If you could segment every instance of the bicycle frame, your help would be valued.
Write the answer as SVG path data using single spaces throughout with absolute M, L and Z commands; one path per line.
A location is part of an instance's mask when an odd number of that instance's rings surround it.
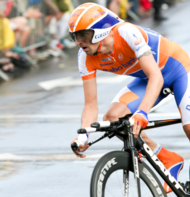
M 183 189 L 183 188 L 175 178 L 170 174 L 169 170 L 167 170 L 163 164 L 157 157 L 146 143 L 139 137 L 136 140 L 136 145 L 134 145 L 135 141 L 134 137 L 132 133 L 132 128 L 130 127 L 126 127 L 124 132 L 128 134 L 128 138 L 124 139 L 124 149 L 129 151 L 130 149 L 133 162 L 133 165 L 135 177 L 137 185 L 137 191 L 138 197 L 141 197 L 140 190 L 140 179 L 137 175 L 139 174 L 138 169 L 139 169 L 137 165 L 139 164 L 134 161 L 138 158 L 138 153 L 136 148 L 141 149 L 142 154 L 144 155 L 149 162 L 158 173 L 171 188 L 175 194 L 179 197 L 190 197 L 190 194 L 186 193 Z M 181 119 L 173 119 L 175 120 L 156 121 L 150 122 L 149 126 L 146 129 L 154 128 L 167 125 L 179 123 L 181 122 Z
M 129 121 L 129 117 L 132 115 L 127 115 L 124 117 L 119 119 L 119 121 L 113 121 L 111 122 L 107 121 L 92 123 L 90 128 L 80 129 L 79 128 L 78 133 L 85 133 L 90 132 L 88 133 L 99 131 L 104 131 L 106 132 L 103 136 L 98 139 L 94 141 L 89 143 L 90 146 L 106 137 L 112 138 L 115 135 L 123 139 L 124 143 L 124 151 L 130 151 L 131 153 L 133 163 L 134 175 L 137 187 L 137 197 L 141 197 L 140 187 L 139 166 L 139 155 L 138 151 L 139 149 L 153 167 L 169 186 L 178 197 L 190 197 L 190 190 L 188 187 L 190 186 L 190 182 L 186 182 L 186 185 L 179 183 L 171 174 L 165 167 L 161 161 L 157 157 L 146 143 L 142 139 L 139 135 L 136 139 L 132 133 L 132 128 Z M 168 120 L 150 121 L 148 125 L 144 130 L 155 128 L 163 126 L 166 126 L 174 124 L 181 123 L 181 119 L 170 119 Z M 72 144 L 72 148 L 75 153 L 78 154 L 76 151 L 78 150 L 76 144 Z M 126 179 L 128 179 L 128 172 L 124 172 Z M 126 197 L 127 195 L 127 186 L 126 188 Z

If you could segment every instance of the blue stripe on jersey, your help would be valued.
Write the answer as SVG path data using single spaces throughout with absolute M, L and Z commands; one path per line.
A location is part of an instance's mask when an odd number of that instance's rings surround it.
M 127 106 L 131 112 L 132 113 L 134 113 L 138 108 L 144 97 L 146 90 L 147 85 L 147 81 L 139 78 L 135 78 L 131 83 L 126 86 L 130 89 L 128 90 L 130 90 L 138 96 L 139 98 L 130 102 Z M 163 91 L 161 91 L 154 105 L 154 106 L 158 104 L 161 100 L 167 96 L 169 95 L 163 94 Z M 162 89 L 166 87 L 167 86 L 163 86 L 163 88 Z
M 169 57 L 167 62 L 163 70 L 162 69 L 162 73 L 164 80 L 164 84 L 167 84 L 169 88 L 171 85 L 173 88 L 173 92 L 174 92 L 177 105 L 178 107 L 180 103 L 183 96 L 186 91 L 188 82 L 187 72 L 182 64 L 177 60 L 171 57 Z
M 146 79 L 147 77 L 143 71 L 144 70 L 140 70 L 138 71 L 130 74 L 126 74 L 134 77 L 137 77 L 142 79 Z
M 165 66 L 162 71 L 161 71 L 164 78 L 164 80 L 167 84 L 171 86 L 174 80 L 178 79 L 182 76 L 187 73 L 183 65 L 177 60 L 171 57 L 169 57 L 165 65 Z
M 111 14 L 107 14 L 107 16 L 102 19 L 92 26 L 91 28 L 94 29 L 98 28 L 99 30 L 99 28 L 102 29 L 108 28 L 120 22 L 119 21 L 119 20 L 115 18 L 112 16 L 109 15 Z
M 153 53 L 154 58 L 157 63 L 158 63 L 158 54 L 159 40 L 160 36 L 159 38 L 160 35 L 158 33 L 147 28 L 146 28 L 139 26 L 147 33 L 148 39 L 148 43 L 147 43 L 151 48 L 151 50 Z
M 187 72 L 182 64 L 177 60 L 171 57 L 169 57 L 167 62 L 163 70 L 162 69 L 162 73 L 164 80 L 164 84 L 162 89 L 166 87 L 172 87 L 175 95 L 175 99 L 178 107 L 187 89 L 188 79 Z M 133 114 L 137 109 L 141 102 L 144 96 L 146 90 L 147 82 L 148 79 L 145 79 L 145 75 L 142 70 L 129 75 L 139 78 L 134 79 L 127 87 L 139 97 L 139 98 L 133 101 L 127 105 L 127 106 Z M 164 95 L 162 91 L 161 91 L 154 105 L 154 106 L 160 102 L 163 98 L 167 96 L 168 95 Z
M 127 106 L 131 112 L 131 113 L 135 113 L 135 112 L 138 108 L 138 107 L 142 100 L 145 94 L 147 83 L 147 82 L 139 78 L 135 78 L 131 83 L 127 85 L 128 88 L 139 97 L 138 99 L 134 100 L 127 105 Z
M 173 87 L 173 92 L 174 92 L 177 105 L 178 106 L 179 106 L 184 95 L 187 89 L 188 83 L 188 76 L 186 71 L 185 74 L 174 82 Z

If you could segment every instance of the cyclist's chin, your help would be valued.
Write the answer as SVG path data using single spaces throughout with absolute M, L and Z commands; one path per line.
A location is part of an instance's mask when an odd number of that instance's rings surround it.
M 88 49 L 90 50 L 86 50 L 85 53 L 88 55 L 93 55 L 94 54 L 92 50 Z

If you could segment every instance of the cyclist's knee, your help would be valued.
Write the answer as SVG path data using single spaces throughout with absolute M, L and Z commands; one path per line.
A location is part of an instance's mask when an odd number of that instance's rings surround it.
M 118 115 L 115 113 L 111 112 L 107 112 L 103 117 L 103 120 L 106 121 L 113 121 L 118 120 Z
M 188 125 L 184 125 L 183 127 L 187 137 L 188 137 L 189 141 L 190 139 L 190 124 L 186 124 Z
M 115 102 L 111 104 L 109 109 L 105 115 L 104 116 L 103 120 L 106 121 L 114 121 L 118 120 L 119 117 L 122 117 L 126 115 L 126 114 L 130 114 L 131 113 L 129 109 L 122 103 Z

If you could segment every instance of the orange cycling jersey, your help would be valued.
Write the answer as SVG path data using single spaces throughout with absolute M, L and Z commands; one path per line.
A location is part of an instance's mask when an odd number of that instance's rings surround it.
M 109 55 L 100 53 L 97 55 L 88 55 L 80 48 L 78 55 L 78 61 L 79 69 L 81 76 L 83 80 L 87 80 L 96 77 L 96 69 L 100 70 L 110 72 L 121 75 L 129 75 L 140 78 L 144 79 L 148 78 L 142 70 L 140 65 L 138 59 L 142 54 L 148 50 L 151 50 L 155 60 L 161 71 L 162 71 L 167 62 L 170 57 L 174 58 L 183 64 L 183 65 L 188 73 L 190 69 L 189 60 L 189 56 L 178 44 L 167 39 L 156 32 L 146 28 L 138 26 L 128 23 L 120 23 L 113 28 L 114 48 L 113 52 Z

